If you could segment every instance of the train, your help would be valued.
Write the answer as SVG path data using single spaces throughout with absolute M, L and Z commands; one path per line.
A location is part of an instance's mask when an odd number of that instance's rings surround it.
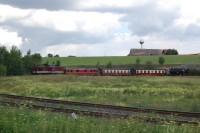
M 32 74 L 59 74 L 74 75 L 93 76 L 165 76 L 169 75 L 170 76 L 183 75 L 187 75 L 189 70 L 184 68 L 173 68 L 155 69 L 148 69 L 150 70 L 144 69 L 133 69 L 135 68 L 128 69 L 124 69 L 106 68 L 70 68 L 59 66 L 37 66 L 39 67 L 34 67 L 32 70 Z

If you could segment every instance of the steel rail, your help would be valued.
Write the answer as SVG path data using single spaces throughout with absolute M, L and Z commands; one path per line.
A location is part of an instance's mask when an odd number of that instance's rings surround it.
M 150 113 L 162 115 L 176 116 L 180 116 L 182 117 L 191 119 L 192 118 L 198 119 L 198 122 L 183 120 L 172 120 L 178 123 L 182 123 L 199 124 L 200 112 L 186 112 L 172 111 L 166 110 L 152 109 L 140 108 L 126 107 L 120 106 L 106 105 L 98 104 L 86 103 L 76 102 L 70 101 L 58 100 L 43 98 L 29 97 L 25 96 L 21 96 L 6 94 L 0 94 L 0 103 L 4 104 L 15 105 L 19 106 L 22 105 L 29 106 L 37 109 L 48 109 L 53 111 L 60 112 L 70 113 L 74 112 L 78 114 L 88 115 L 92 116 L 101 117 L 116 117 L 120 118 L 135 117 L 134 113 L 135 114 L 142 113 Z M 145 122 L 146 121 L 150 121 L 154 120 L 155 121 L 156 120 L 152 118 L 150 119 L 146 118 Z M 166 119 L 165 119 L 165 121 L 171 121 Z

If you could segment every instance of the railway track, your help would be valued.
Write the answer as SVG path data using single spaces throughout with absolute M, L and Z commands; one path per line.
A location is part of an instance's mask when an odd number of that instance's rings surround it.
M 50 110 L 51 111 L 67 113 L 73 113 L 98 117 L 115 118 L 132 118 L 141 119 L 148 122 L 158 123 L 167 122 L 174 122 L 180 124 L 190 124 L 199 125 L 200 121 L 200 112 L 183 112 L 177 111 L 163 110 L 157 109 L 143 108 L 127 107 L 119 106 L 107 105 L 97 104 L 87 103 L 68 101 L 43 98 L 21 96 L 6 94 L 0 94 L 0 104 L 12 105 L 17 106 L 24 106 L 36 109 Z M 156 116 L 160 116 L 158 117 L 152 117 L 152 115 Z

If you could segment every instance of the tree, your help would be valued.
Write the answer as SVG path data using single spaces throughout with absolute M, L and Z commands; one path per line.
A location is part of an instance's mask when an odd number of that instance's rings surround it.
M 45 66 L 49 66 L 49 61 L 47 60 L 44 64 Z
M 158 60 L 159 64 L 162 65 L 165 63 L 165 58 L 161 56 L 160 56 Z
M 23 58 L 25 73 L 31 73 L 31 71 L 34 66 L 38 66 L 41 65 L 42 59 L 41 55 L 37 53 L 32 55 L 29 54 L 29 52 L 27 52 L 27 56 L 26 54 Z
M 49 53 L 48 56 L 48 57 L 52 58 L 50 57 L 53 57 L 53 54 Z
M 7 73 L 7 69 L 5 65 L 1 65 L 0 63 L 0 76 L 5 76 Z
M 106 66 L 108 68 L 112 68 L 112 63 L 113 62 L 109 61 Z
M 60 57 L 57 53 L 54 57 Z
M 36 66 L 41 65 L 42 59 L 41 55 L 38 53 L 34 53 L 36 54 L 31 55 L 32 61 L 34 66 Z
M 167 49 L 166 54 L 167 55 L 178 55 L 178 51 L 175 49 Z
M 139 65 L 140 63 L 140 58 L 137 58 L 136 60 L 136 64 Z
M 56 66 L 60 66 L 61 64 L 60 60 L 57 60 L 56 62 Z
M 22 75 L 24 71 L 24 67 L 23 64 L 21 51 L 15 46 L 12 46 L 12 47 L 9 54 L 6 62 L 7 70 L 7 74 L 10 75 Z
M 9 53 L 9 51 L 7 51 L 6 47 L 2 46 L 1 48 L 0 46 L 0 64 L 2 65 L 6 65 L 6 63 Z

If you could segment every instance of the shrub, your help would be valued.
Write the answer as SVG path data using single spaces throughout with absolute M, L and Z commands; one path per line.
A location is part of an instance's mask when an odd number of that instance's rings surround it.
M 136 64 L 139 65 L 141 61 L 140 62 L 140 58 L 137 58 L 136 60 Z
M 158 61 L 160 65 L 163 65 L 165 62 L 165 58 L 161 56 L 162 57 L 159 57 Z
M 167 49 L 166 53 L 164 54 L 169 55 L 178 55 L 178 51 L 175 49 Z
M 56 66 L 60 66 L 61 64 L 60 60 L 57 60 L 56 62 Z
M 6 66 L 2 65 L 0 65 L 0 76 L 5 76 L 7 72 L 7 70 Z
M 110 60 L 106 66 L 108 68 L 112 68 L 112 62 Z

